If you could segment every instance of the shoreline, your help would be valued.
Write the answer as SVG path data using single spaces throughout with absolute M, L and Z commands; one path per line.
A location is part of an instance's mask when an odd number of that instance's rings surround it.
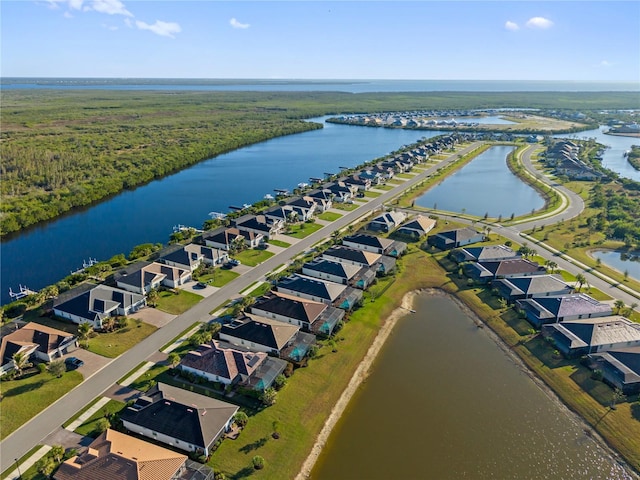
M 492 328 L 458 297 L 438 288 L 420 288 L 406 293 L 402 298 L 400 305 L 394 309 L 384 322 L 366 354 L 356 369 L 349 383 L 334 406 L 303 465 L 295 480 L 304 480 L 308 479 L 328 439 L 356 391 L 367 377 L 374 362 L 383 346 L 399 320 L 406 315 L 413 306 L 415 298 L 420 295 L 448 297 L 461 309 L 478 328 L 483 328 L 499 349 L 553 401 L 573 421 L 577 423 L 583 429 L 585 436 L 592 440 L 617 464 L 629 475 L 629 479 L 640 480 L 640 477 L 622 457 L 618 452 L 608 445 L 604 438 L 594 430 L 584 418 L 574 411 L 539 377 L 526 364 Z
M 309 454 L 305 460 L 300 471 L 294 480 L 305 480 L 309 477 L 332 431 L 343 414 L 351 399 L 365 379 L 369 376 L 370 369 L 387 339 L 393 330 L 399 319 L 406 315 L 413 306 L 414 299 L 420 294 L 428 290 L 415 290 L 406 293 L 402 298 L 400 306 L 396 307 L 384 321 L 379 331 L 364 357 L 356 369 L 349 383 L 332 409 Z

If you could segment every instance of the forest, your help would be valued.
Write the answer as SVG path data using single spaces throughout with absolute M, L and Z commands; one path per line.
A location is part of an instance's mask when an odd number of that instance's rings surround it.
M 330 114 L 425 109 L 521 108 L 550 108 L 568 110 L 640 108 L 640 100 L 634 92 L 535 92 L 481 93 L 463 92 L 393 93 L 287 92 L 247 92 L 67 90 L 7 90 L 2 92 L 1 183 L 0 234 L 4 235 L 56 217 L 75 208 L 85 206 L 228 151 L 271 138 L 322 127 L 301 119 Z

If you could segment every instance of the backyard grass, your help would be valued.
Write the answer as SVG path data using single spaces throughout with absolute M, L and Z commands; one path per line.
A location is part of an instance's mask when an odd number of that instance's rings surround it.
M 339 213 L 326 211 L 316 217 L 319 219 L 327 221 L 334 221 L 343 216 Z
M 269 251 L 265 249 L 247 249 L 233 255 L 233 258 L 237 259 L 244 265 L 252 267 L 256 266 L 274 255 L 274 253 Z
M 317 223 L 308 223 L 304 222 L 290 227 L 290 231 L 285 234 L 294 238 L 300 239 L 304 238 L 321 229 L 324 226 Z
M 129 320 L 129 326 L 109 333 L 100 333 L 96 334 L 88 340 L 88 345 L 87 349 L 92 352 L 110 358 L 114 358 L 125 352 L 157 330 L 155 326 L 143 322 L 139 320 Z
M 156 308 L 170 314 L 178 315 L 183 313 L 188 310 L 201 301 L 203 297 L 192 292 L 181 290 L 176 290 L 177 293 L 167 290 L 159 292 Z
M 280 240 L 274 239 L 270 239 L 266 242 L 268 243 L 279 247 L 286 248 L 291 246 L 291 244 Z M 319 218 L 322 218 L 320 215 Z
M 59 379 L 46 372 L 30 374 L 19 380 L 6 381 L 0 382 L 0 389 L 2 393 L 2 407 L 0 411 L 0 422 L 3 439 L 83 381 L 83 377 L 78 371 L 68 371 Z
M 119 413 L 126 405 L 125 403 L 115 400 L 110 400 L 97 411 L 76 429 L 74 432 L 84 436 L 89 436 L 96 438 L 101 432 L 97 429 L 98 425 L 98 421 L 102 418 L 108 417 L 113 414 Z

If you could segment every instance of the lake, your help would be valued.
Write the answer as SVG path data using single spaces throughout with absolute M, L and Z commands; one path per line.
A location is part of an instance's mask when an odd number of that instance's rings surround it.
M 615 480 L 632 478 L 584 432 L 583 427 L 568 410 L 544 391 L 506 354 L 496 344 L 485 329 L 479 329 L 450 297 L 419 296 L 415 304 L 416 314 L 404 317 L 398 324 L 374 363 L 371 374 L 355 395 L 330 436 L 311 475 L 312 480 L 368 479 L 497 479 L 606 479 Z
M 598 250 L 591 252 L 591 255 L 596 258 L 601 260 L 602 263 L 615 269 L 621 272 L 628 272 L 628 276 L 639 281 L 640 281 L 640 252 L 633 252 L 630 257 L 626 252 L 622 252 L 607 250 Z
M 530 186 L 526 184 L 511 172 L 506 165 L 506 157 L 516 147 L 508 146 L 495 146 L 484 152 L 460 169 L 429 190 L 415 201 L 416 205 L 432 209 L 436 205 L 437 209 L 453 212 L 460 212 L 464 209 L 467 214 L 478 216 L 484 216 L 487 212 L 489 217 L 497 217 L 501 214 L 506 220 L 512 213 L 516 216 L 527 213 L 534 209 L 538 209 L 544 206 L 544 199 Z

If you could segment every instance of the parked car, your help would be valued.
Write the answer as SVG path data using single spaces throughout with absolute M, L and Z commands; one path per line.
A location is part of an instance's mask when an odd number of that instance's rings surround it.
M 228 264 L 232 266 L 236 266 L 241 265 L 241 262 L 239 260 L 235 259 L 230 259 L 228 262 Z
M 69 369 L 76 369 L 82 367 L 85 363 L 80 359 L 76 357 L 69 357 L 65 359 L 65 364 L 68 368 Z

